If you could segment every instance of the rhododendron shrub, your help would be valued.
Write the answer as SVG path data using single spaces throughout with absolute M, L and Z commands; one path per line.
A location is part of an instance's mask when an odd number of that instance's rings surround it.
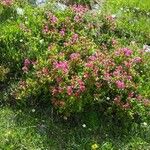
M 20 73 L 19 80 L 16 87 L 12 87 L 11 95 L 19 102 L 19 100 L 25 100 L 29 102 L 36 100 L 44 102 L 46 101 L 60 112 L 66 114 L 83 111 L 88 107 L 94 107 L 102 104 L 105 110 L 111 108 L 115 111 L 121 111 L 126 112 L 133 117 L 135 115 L 143 112 L 140 110 L 145 110 L 145 106 L 149 106 L 149 100 L 145 99 L 145 95 L 140 95 L 139 86 L 143 69 L 146 62 L 145 57 L 145 52 L 134 46 L 129 45 L 125 46 L 119 43 L 117 39 L 108 36 L 115 32 L 116 27 L 115 24 L 115 19 L 111 16 L 102 18 L 100 22 L 96 25 L 94 21 L 89 21 L 86 15 L 88 12 L 88 8 L 79 5 L 75 5 L 62 12 L 54 12 L 47 9 L 38 13 L 33 11 L 29 14 L 29 18 L 22 15 L 17 17 L 19 18 L 16 26 L 14 25 L 18 34 L 11 34 L 16 37 L 9 41 L 9 37 L 5 38 L 2 38 L 2 44 L 7 46 L 10 55 L 4 55 L 7 61 L 9 56 L 11 66 L 17 67 L 15 74 Z M 103 40 L 96 39 L 96 37 L 101 37 Z M 105 35 L 107 35 L 107 39 L 103 39 Z M 26 10 L 23 13 L 28 14 Z M 90 17 L 94 17 L 92 13 Z
M 138 86 L 138 76 L 140 76 L 140 73 L 137 68 L 144 62 L 142 54 L 141 57 L 137 57 L 137 53 L 135 56 L 133 50 L 127 49 L 133 52 L 128 55 L 127 57 L 123 50 L 126 48 L 120 48 L 111 53 L 105 52 L 105 53 L 95 47 L 95 51 L 93 51 L 90 55 L 88 47 L 82 54 L 82 47 L 81 52 L 76 49 L 71 53 L 64 47 L 58 54 L 56 47 L 51 48 L 46 50 L 46 55 L 40 57 L 33 66 L 33 69 L 27 71 L 22 70 L 27 74 L 26 80 L 19 82 L 18 90 L 14 93 L 17 98 L 28 98 L 32 95 L 38 95 L 39 91 L 42 94 L 39 90 L 43 89 L 48 93 L 50 97 L 49 101 L 57 108 L 62 112 L 76 112 L 80 111 L 84 109 L 86 105 L 92 105 L 102 103 L 107 103 L 111 106 L 117 105 L 116 106 L 123 110 L 130 110 L 134 109 L 133 102 L 141 103 L 141 107 L 145 105 L 145 100 L 141 98 L 137 90 Z M 30 61 L 26 59 L 24 63 L 28 65 Z M 80 45 L 80 43 L 75 43 L 74 45 Z
M 128 46 L 129 47 L 121 47 L 116 44 L 112 45 L 111 51 L 102 45 L 100 46 L 96 44 L 93 39 L 88 36 L 87 29 L 85 30 L 83 26 L 85 22 L 84 18 L 84 14 L 87 10 L 87 8 L 75 6 L 69 12 L 69 16 L 67 15 L 63 18 L 58 15 L 51 12 L 46 12 L 45 19 L 43 23 L 43 27 L 41 29 L 42 42 L 45 44 L 44 49 L 40 55 L 37 55 L 36 59 L 25 58 L 23 63 L 22 70 L 24 77 L 18 84 L 17 88 L 11 94 L 17 99 L 26 99 L 31 100 L 31 97 L 39 97 L 46 94 L 47 100 L 60 112 L 67 114 L 70 113 L 83 111 L 87 106 L 91 106 L 103 104 L 106 104 L 105 107 L 113 107 L 129 112 L 132 114 L 138 113 L 135 107 L 135 103 L 140 104 L 138 109 L 143 109 L 146 101 L 138 92 L 138 86 L 140 75 L 140 68 L 145 62 L 144 57 L 145 53 L 141 50 L 137 50 L 137 48 Z M 76 18 L 79 14 L 81 24 L 78 24 L 79 20 Z

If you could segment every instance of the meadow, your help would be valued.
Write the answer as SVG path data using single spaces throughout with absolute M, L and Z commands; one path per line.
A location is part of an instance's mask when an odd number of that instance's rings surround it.
M 27 1 L 15 0 L 1 0 L 0 3 L 0 150 L 150 150 L 150 48 L 150 2 L 146 0 L 108 0 L 95 2 L 91 0 L 77 0 L 69 2 L 61 2 L 61 6 L 53 0 L 39 6 Z

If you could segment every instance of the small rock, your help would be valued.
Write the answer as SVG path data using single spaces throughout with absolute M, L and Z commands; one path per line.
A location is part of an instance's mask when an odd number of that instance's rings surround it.
M 45 4 L 46 2 L 46 0 L 36 0 L 36 5 L 41 6 Z
M 146 52 L 150 52 L 150 46 L 148 45 L 143 45 L 143 50 Z
M 98 4 L 96 4 L 92 6 L 92 9 L 95 10 L 99 10 L 100 9 L 100 5 Z
M 66 5 L 59 2 L 54 4 L 55 9 L 59 10 L 60 11 L 65 11 L 67 7 Z

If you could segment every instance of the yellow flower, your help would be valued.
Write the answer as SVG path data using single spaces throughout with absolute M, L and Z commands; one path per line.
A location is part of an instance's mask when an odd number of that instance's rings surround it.
M 92 150 L 95 150 L 99 148 L 98 144 L 93 144 L 91 147 Z

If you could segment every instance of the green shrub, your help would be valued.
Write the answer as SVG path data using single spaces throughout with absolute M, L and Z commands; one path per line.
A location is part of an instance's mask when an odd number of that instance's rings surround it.
M 97 46 L 90 36 L 89 37 L 91 27 L 85 29 L 86 24 L 83 16 L 87 9 L 81 6 L 74 7 L 63 15 L 46 12 L 46 17 L 43 23 L 43 27 L 41 30 L 41 40 L 38 42 L 42 45 L 40 54 L 36 53 L 36 58 L 25 58 L 22 68 L 25 75 L 25 79 L 23 79 L 19 82 L 17 90 L 12 93 L 18 99 L 30 99 L 30 97 L 39 97 L 42 95 L 46 95 L 45 100 L 51 101 L 52 105 L 56 107 L 61 112 L 66 113 L 78 112 L 83 111 L 86 106 L 97 105 L 103 103 L 107 105 L 104 107 L 117 107 L 122 110 L 129 112 L 132 116 L 136 113 L 141 114 L 137 110 L 145 108 L 139 102 L 144 100 L 140 99 L 137 89 L 140 73 L 144 60 L 144 53 L 142 56 L 136 47 L 131 48 L 122 48 L 114 43 L 110 42 L 111 48 L 111 52 L 107 43 L 102 47 Z M 108 32 L 103 29 L 114 31 L 113 21 L 111 17 L 108 17 L 105 22 L 101 27 L 104 34 Z M 77 22 L 80 21 L 80 24 Z
M 2 26 L 3 35 L 0 36 L 3 63 L 6 63 L 13 73 L 18 76 L 17 80 L 20 80 L 16 87 L 12 87 L 12 96 L 19 102 L 23 101 L 32 102 L 36 100 L 49 102 L 61 113 L 67 114 L 80 112 L 84 111 L 87 107 L 103 106 L 106 113 L 114 113 L 120 116 L 133 118 L 136 116 L 145 116 L 145 106 L 149 107 L 149 100 L 147 100 L 144 94 L 141 96 L 139 88 L 142 74 L 140 70 L 144 70 L 147 59 L 145 57 L 146 53 L 138 48 L 135 44 L 128 45 L 121 43 L 122 35 L 116 37 L 117 27 L 114 16 L 97 15 L 98 19 L 94 21 L 95 14 L 88 14 L 88 8 L 78 5 L 74 5 L 63 12 L 52 11 L 47 8 L 39 9 L 28 6 L 21 8 L 24 14 L 18 14 L 15 7 L 15 12 L 16 18 L 7 20 L 8 26 Z

